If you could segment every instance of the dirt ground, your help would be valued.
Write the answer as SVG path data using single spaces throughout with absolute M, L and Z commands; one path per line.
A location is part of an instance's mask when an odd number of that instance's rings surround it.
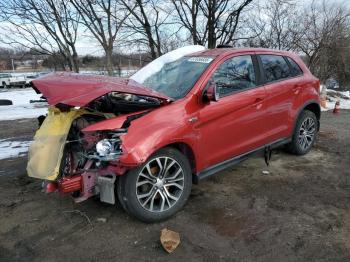
M 335 117 L 332 113 L 322 113 L 321 131 L 314 149 L 307 156 L 298 157 L 279 151 L 273 153 L 271 165 L 267 168 L 261 157 L 253 158 L 202 182 L 193 188 L 191 196 L 185 208 L 168 221 L 156 224 L 144 224 L 127 215 L 121 208 L 103 204 L 93 198 L 81 204 L 74 204 L 69 196 L 62 197 L 56 194 L 47 195 L 41 191 L 41 182 L 27 177 L 25 172 L 26 158 L 0 160 L 0 261 L 220 261 L 350 261 L 350 111 L 343 111 Z M 0 121 L 0 139 L 10 137 L 31 138 L 36 127 L 36 120 Z M 163 250 L 159 242 L 160 230 L 166 227 L 180 233 L 181 243 L 174 253 L 168 254 Z M 262 170 L 269 170 L 269 174 L 263 175 Z M 100 218 L 107 219 L 104 223 Z

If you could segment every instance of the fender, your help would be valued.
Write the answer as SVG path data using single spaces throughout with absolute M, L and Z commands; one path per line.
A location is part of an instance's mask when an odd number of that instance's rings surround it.
M 190 111 L 187 107 L 180 105 L 181 101 L 178 102 L 152 111 L 140 118 L 133 121 L 128 129 L 127 133 L 120 137 L 121 141 L 122 149 L 125 154 L 121 156 L 119 160 L 121 165 L 128 167 L 138 166 L 145 162 L 153 153 L 162 148 L 172 144 L 180 143 L 185 144 L 195 152 L 195 147 L 199 137 L 198 131 L 194 127 L 189 120 L 194 112 Z
M 174 144 L 184 144 L 190 148 L 194 152 L 195 143 L 196 139 L 195 136 L 187 137 L 183 137 L 182 134 L 186 133 L 186 128 L 180 127 L 170 127 L 162 129 L 154 133 L 145 136 L 142 140 L 139 140 L 135 137 L 139 137 L 138 132 L 134 134 L 128 133 L 120 137 L 122 144 L 122 149 L 125 154 L 121 156 L 120 160 L 120 164 L 127 167 L 131 167 L 138 166 L 142 164 L 155 152 L 164 147 Z M 171 136 L 174 135 L 174 139 L 168 139 L 168 136 Z M 141 134 L 147 132 L 140 131 Z
M 300 115 L 308 106 L 312 105 L 316 105 L 319 113 L 317 114 L 316 115 L 318 122 L 318 132 L 320 128 L 320 124 L 321 108 L 319 102 L 316 100 L 310 100 L 305 103 L 304 103 L 302 107 L 301 106 L 297 112 L 296 117 L 294 119 L 293 130 L 293 134 L 294 134 L 297 122 L 298 119 Z

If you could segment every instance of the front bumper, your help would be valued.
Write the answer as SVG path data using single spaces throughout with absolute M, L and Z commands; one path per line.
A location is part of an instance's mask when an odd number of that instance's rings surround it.
M 70 177 L 65 177 L 54 182 L 50 182 L 46 184 L 46 192 L 49 193 L 56 191 L 63 194 L 71 193 L 74 197 L 74 201 L 77 203 L 84 201 L 93 196 L 99 195 L 101 202 L 103 202 L 111 204 L 115 204 L 115 198 L 114 191 L 116 178 L 119 170 L 119 175 L 124 172 L 120 170 L 113 169 L 91 170 L 89 168 L 93 162 L 88 160 L 86 167 L 88 169 L 81 174 Z
M 75 202 L 81 202 L 95 195 L 100 195 L 101 201 L 113 204 L 115 202 L 114 195 L 110 192 L 114 191 L 114 183 L 116 176 L 125 174 L 127 168 L 120 165 L 119 160 L 121 153 L 110 158 L 103 159 L 99 156 L 95 155 L 87 156 L 87 160 L 82 169 L 78 172 L 74 173 L 74 175 L 60 178 L 60 168 L 67 137 L 73 121 L 79 117 L 88 114 L 94 114 L 82 109 L 73 109 L 67 112 L 62 112 L 54 107 L 50 107 L 47 115 L 39 130 L 35 133 L 34 141 L 31 145 L 29 151 L 27 169 L 28 176 L 41 179 L 46 181 L 46 192 L 58 192 L 64 194 L 71 193 Z

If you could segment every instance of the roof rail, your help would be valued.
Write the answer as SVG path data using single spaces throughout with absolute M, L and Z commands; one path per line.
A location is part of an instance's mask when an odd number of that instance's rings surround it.
M 232 45 L 224 44 L 220 44 L 215 47 L 217 48 L 233 48 L 233 46 Z

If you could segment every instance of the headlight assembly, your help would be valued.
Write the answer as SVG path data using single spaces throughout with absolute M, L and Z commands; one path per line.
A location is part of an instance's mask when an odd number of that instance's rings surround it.
M 104 139 L 100 141 L 96 144 L 96 151 L 98 155 L 104 157 L 108 155 L 113 151 L 112 144 L 108 139 Z
M 118 139 L 104 139 L 97 142 L 96 147 L 96 153 L 98 154 L 90 155 L 89 158 L 91 158 L 96 159 L 102 161 L 108 161 L 115 160 L 120 156 L 122 152 L 121 151 L 120 140 Z

